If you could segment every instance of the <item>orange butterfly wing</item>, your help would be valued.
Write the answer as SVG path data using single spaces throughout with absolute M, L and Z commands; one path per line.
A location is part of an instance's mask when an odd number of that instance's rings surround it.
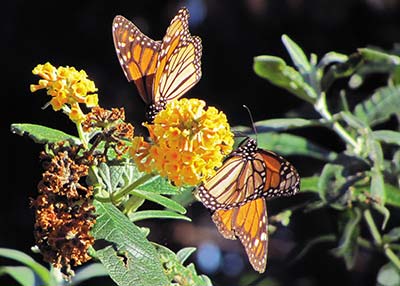
M 157 65 L 158 63 L 158 58 L 161 46 L 161 42 L 152 40 L 141 32 L 134 24 L 122 16 L 116 16 L 114 19 L 112 29 L 113 38 L 116 51 L 120 64 L 128 81 L 134 81 L 140 95 L 146 104 L 151 104 L 153 101 L 153 83 Z
M 202 50 L 201 39 L 195 36 L 191 36 L 188 23 L 189 13 L 186 8 L 181 8 L 171 22 L 163 39 L 160 50 L 159 58 L 153 85 L 154 102 L 165 101 L 165 102 L 179 98 L 195 85 L 201 79 L 201 60 Z
M 300 178 L 295 168 L 286 160 L 275 153 L 257 148 L 256 142 L 252 139 L 248 139 L 224 161 L 223 166 L 217 170 L 216 174 L 198 187 L 197 191 L 197 195 L 206 207 L 213 210 L 223 208 L 225 209 L 240 206 L 259 197 L 287 196 L 296 193 L 299 189 Z
M 266 267 L 268 247 L 267 218 L 266 202 L 264 198 L 258 198 L 258 199 L 250 201 L 244 205 L 226 210 L 223 209 L 217 210 L 213 213 L 212 218 L 220 233 L 227 239 L 234 239 L 239 238 L 245 249 L 250 262 L 254 269 L 260 273 L 264 272 Z

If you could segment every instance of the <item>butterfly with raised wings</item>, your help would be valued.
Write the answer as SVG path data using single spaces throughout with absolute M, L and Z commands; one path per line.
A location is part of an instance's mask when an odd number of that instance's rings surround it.
M 224 161 L 222 167 L 217 170 L 216 174 L 198 187 L 196 191 L 196 195 L 204 205 L 213 212 L 212 219 L 220 233 L 227 239 L 234 239 L 239 238 L 244 247 L 250 262 L 254 269 L 261 273 L 265 271 L 267 261 L 268 235 L 267 228 L 268 222 L 267 213 L 266 198 L 295 195 L 299 190 L 300 184 L 300 178 L 296 169 L 284 158 L 273 152 L 258 148 L 256 140 L 247 137 Z
M 119 15 L 114 18 L 112 31 L 115 48 L 121 66 L 127 79 L 134 82 L 141 97 L 147 106 L 146 118 L 152 122 L 156 114 L 163 109 L 169 101 L 180 98 L 200 80 L 201 76 L 201 63 L 202 47 L 200 37 L 190 35 L 188 20 L 190 15 L 186 8 L 181 8 L 171 22 L 162 41 L 155 41 L 145 35 L 130 21 Z

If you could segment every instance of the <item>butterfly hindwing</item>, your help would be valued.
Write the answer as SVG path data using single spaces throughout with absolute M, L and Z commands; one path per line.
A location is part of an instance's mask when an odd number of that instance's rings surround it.
M 261 273 L 265 271 L 267 259 L 268 236 L 267 231 L 267 212 L 265 199 L 261 197 L 255 200 L 250 201 L 241 206 L 225 210 L 226 209 L 221 209 L 217 210 L 213 213 L 212 218 L 219 231 L 225 238 L 234 239 L 239 238 L 244 247 L 251 264 L 255 270 Z
M 296 193 L 299 189 L 300 178 L 295 168 L 284 158 L 272 152 L 257 148 L 256 142 L 252 139 L 249 139 L 236 150 L 230 154 L 224 162 L 222 167 L 218 169 L 215 175 L 199 186 L 197 193 L 199 197 L 205 206 L 213 210 L 223 208 L 225 209 L 242 205 L 249 201 L 262 197 L 288 196 Z

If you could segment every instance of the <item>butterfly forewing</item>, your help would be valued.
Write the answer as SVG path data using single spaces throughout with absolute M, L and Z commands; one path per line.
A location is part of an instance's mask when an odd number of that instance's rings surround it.
M 161 47 L 161 42 L 152 40 L 141 32 L 134 24 L 122 16 L 115 16 L 113 23 L 113 38 L 116 51 L 120 64 L 128 81 L 134 81 L 143 100 L 148 104 L 152 103 L 153 97 L 152 95 L 153 81 L 158 61 L 159 52 Z
M 163 39 L 154 81 L 153 91 L 154 95 L 154 101 L 168 101 L 179 98 L 195 85 L 201 79 L 201 61 L 202 47 L 200 38 L 191 36 L 189 31 L 188 24 L 189 14 L 187 8 L 182 8 L 174 18 L 171 23 Z
M 242 206 L 226 210 L 223 209 L 214 211 L 212 218 L 219 231 L 225 238 L 234 239 L 239 238 L 245 249 L 250 262 L 255 270 L 261 273 L 265 271 L 267 259 L 268 236 L 267 231 L 267 216 L 266 203 L 264 198 L 258 198 L 258 199 L 250 201 Z

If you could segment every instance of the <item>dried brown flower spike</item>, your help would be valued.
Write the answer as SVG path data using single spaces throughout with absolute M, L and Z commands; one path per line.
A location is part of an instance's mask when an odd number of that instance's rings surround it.
M 78 147 L 64 146 L 61 144 L 57 146 L 50 146 L 50 152 L 42 152 L 41 157 L 44 161 L 45 172 L 43 173 L 42 178 L 38 185 L 39 196 L 31 201 L 31 205 L 35 210 L 35 214 L 36 222 L 34 228 L 34 234 L 37 245 L 46 261 L 50 263 L 55 267 L 60 269 L 67 276 L 71 276 L 73 273 L 70 266 L 77 266 L 91 259 L 87 252 L 88 248 L 93 244 L 94 239 L 89 233 L 95 222 L 94 207 L 92 204 L 93 188 L 85 186 L 84 180 L 88 173 L 89 166 L 81 162 L 88 162 L 85 158 L 77 156 Z

